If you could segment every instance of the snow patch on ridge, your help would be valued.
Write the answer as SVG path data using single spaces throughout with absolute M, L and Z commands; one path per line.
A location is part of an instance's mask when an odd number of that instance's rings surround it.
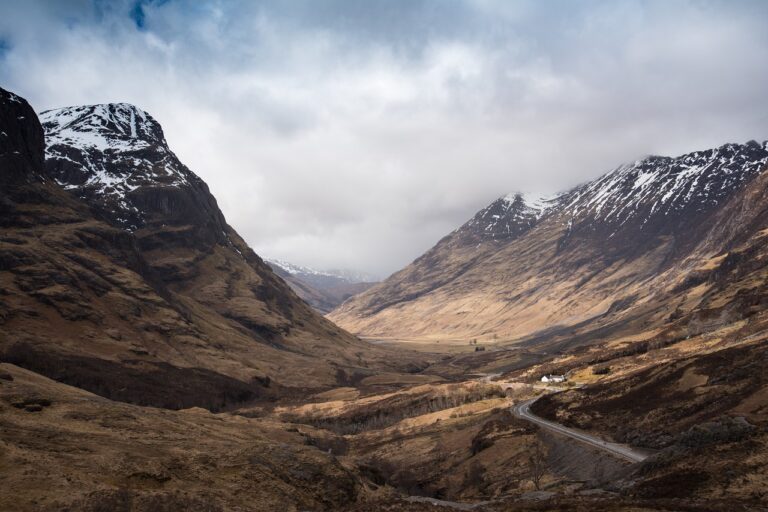
M 501 197 L 479 212 L 456 232 L 474 233 L 484 239 L 497 240 L 517 236 L 531 228 L 559 202 L 560 195 L 548 195 L 514 192 Z
M 66 189 L 81 192 L 81 196 L 92 194 L 108 197 L 114 201 L 122 217 L 141 218 L 141 213 L 130 201 L 130 193 L 142 186 L 180 186 L 189 184 L 192 173 L 182 165 L 168 147 L 160 125 L 146 112 L 132 105 L 124 103 L 106 104 L 69 107 L 42 112 L 39 116 L 46 135 L 46 160 L 53 163 L 50 167 L 57 182 Z
M 526 209 L 532 212 L 538 217 L 542 216 L 546 211 L 554 206 L 560 196 L 559 194 L 546 194 L 530 193 L 512 192 L 501 198 L 510 205 L 513 205 L 516 201 L 520 200 Z
M 101 105 L 70 107 L 47 111 L 40 113 L 40 120 L 45 127 L 48 146 L 56 144 L 66 144 L 82 148 L 91 148 L 101 151 L 114 151 L 118 152 L 133 151 L 148 147 L 152 143 L 149 139 L 159 126 L 155 127 L 156 123 L 146 112 L 132 105 L 122 103 Z
M 732 191 L 744 184 L 765 169 L 768 164 L 768 141 L 761 144 L 750 142 L 746 144 L 727 144 L 715 149 L 690 153 L 676 158 L 652 156 L 620 166 L 594 181 L 578 188 L 569 195 L 565 209 L 570 211 L 572 218 L 587 213 L 596 221 L 622 224 L 639 214 L 645 215 L 644 223 L 654 214 L 667 215 L 690 207 L 701 209 L 718 205 L 729 197 Z

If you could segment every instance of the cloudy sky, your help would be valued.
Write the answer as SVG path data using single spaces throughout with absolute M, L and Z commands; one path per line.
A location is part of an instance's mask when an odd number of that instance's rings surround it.
M 645 154 L 676 154 L 726 143 L 768 138 L 768 1 L 729 1 L 297 0 L 251 1 L 24 1 L 0 0 L 0 85 L 26 97 L 39 110 L 76 104 L 130 101 L 151 113 L 164 127 L 168 142 L 184 162 L 207 181 L 229 221 L 261 255 L 319 267 L 348 267 L 385 275 L 402 267 L 495 198 L 510 191 L 553 192 L 568 188 Z

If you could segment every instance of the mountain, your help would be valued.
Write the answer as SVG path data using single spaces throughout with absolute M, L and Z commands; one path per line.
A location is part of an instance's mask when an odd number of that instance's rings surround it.
M 304 300 L 317 310 L 324 314 L 331 311 L 349 298 L 366 290 L 375 284 L 376 280 L 373 276 L 359 272 L 347 270 L 332 270 L 324 271 L 297 265 L 281 260 L 266 260 L 272 269 L 289 284 L 294 291 Z
M 702 305 L 720 285 L 717 276 L 733 263 L 733 248 L 761 234 L 759 221 L 744 233 L 742 222 L 725 229 L 721 224 L 763 208 L 733 213 L 739 201 L 761 184 L 768 161 L 768 144 L 751 141 L 683 155 L 675 158 L 652 156 L 620 167 L 591 182 L 542 203 L 516 195 L 497 200 L 404 269 L 330 313 L 329 318 L 353 332 L 372 337 L 441 338 L 542 342 L 558 344 L 579 343 L 627 331 L 640 338 L 656 336 L 667 323 L 671 312 L 680 317 Z
M 325 279 L 334 284 L 341 282 L 352 284 L 370 282 L 377 282 L 378 278 L 368 273 L 347 269 L 340 269 L 320 270 L 305 266 L 294 264 L 284 260 L 276 259 L 266 259 L 265 261 L 272 267 L 278 267 L 286 272 L 319 285 L 321 285 Z
M 475 264 L 496 251 L 505 244 L 528 232 L 536 224 L 548 205 L 557 200 L 536 197 L 527 199 L 523 194 L 515 193 L 498 199 L 479 212 L 465 224 L 442 239 L 432 248 L 408 266 L 332 313 L 332 317 L 349 324 L 354 330 L 363 325 L 351 319 L 367 317 L 373 320 L 374 316 L 390 307 L 408 303 L 441 287 L 460 276 Z M 385 330 L 360 330 L 366 334 L 386 335 Z
M 292 393 L 292 389 L 329 386 L 388 358 L 320 316 L 290 290 L 227 223 L 204 182 L 181 163 L 166 144 L 161 127 L 150 115 L 131 105 L 115 104 L 68 108 L 41 113 L 42 126 L 25 100 L 1 90 L 0 147 L 2 162 L 0 265 L 0 358 L 52 378 L 121 401 L 172 408 L 199 406 L 216 409 L 250 400 Z
M 274 273 L 228 225 L 204 183 L 177 160 L 165 142 L 159 124 L 137 108 L 121 104 L 72 108 L 43 114 L 50 142 L 45 160 L 45 130 L 25 100 L 0 89 L 0 468 L 0 510 L 428 510 L 441 503 L 455 509 L 485 501 L 491 509 L 583 510 L 761 510 L 765 508 L 768 397 L 764 372 L 768 334 L 768 151 L 767 144 L 732 145 L 675 159 L 650 158 L 618 169 L 598 180 L 544 201 L 514 193 L 498 199 L 402 272 L 377 286 L 376 327 L 406 333 L 432 321 L 438 336 L 477 334 L 490 350 L 432 344 L 429 355 L 365 344 L 325 320 L 296 296 L 278 274 L 294 277 L 277 265 Z M 625 442 L 654 454 L 633 465 L 512 416 L 509 405 L 537 399 L 530 407 L 537 414 L 605 440 Z M 541 374 L 567 374 L 570 385 L 541 390 Z M 326 280 L 329 273 L 291 269 Z M 339 309 L 360 304 L 357 296 Z

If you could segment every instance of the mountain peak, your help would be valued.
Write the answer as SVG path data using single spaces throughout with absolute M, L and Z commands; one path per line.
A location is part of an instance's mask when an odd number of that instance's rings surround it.
M 560 195 L 516 192 L 512 192 L 499 199 L 509 204 L 510 207 L 517 207 L 528 210 L 538 216 L 543 215 L 549 208 L 553 207 Z
M 32 109 L 26 101 L 13 93 L 0 88 L 0 170 L 0 185 L 24 183 L 41 180 L 44 167 L 43 152 L 44 142 L 42 129 Z
M 162 129 L 159 123 L 147 113 L 134 105 L 126 103 L 111 103 L 91 105 L 66 107 L 42 112 L 40 118 L 47 135 L 49 146 L 61 142 L 104 151 L 129 151 L 142 149 L 150 145 L 166 145 Z
M 488 206 L 480 211 L 469 221 L 457 230 L 466 244 L 472 244 L 487 240 L 502 240 L 514 238 L 531 229 L 548 210 L 555 205 L 559 196 L 517 192 L 513 192 L 497 199 Z
M 161 126 L 152 116 L 136 106 L 126 103 L 103 104 L 68 107 L 46 111 L 40 114 L 46 138 L 46 163 L 50 175 L 64 188 L 75 192 L 80 198 L 87 199 L 93 204 L 102 203 L 108 204 L 105 211 L 112 220 L 133 230 L 143 223 L 142 207 L 137 202 L 136 192 L 141 188 L 180 187 L 198 179 L 173 154 L 166 143 Z

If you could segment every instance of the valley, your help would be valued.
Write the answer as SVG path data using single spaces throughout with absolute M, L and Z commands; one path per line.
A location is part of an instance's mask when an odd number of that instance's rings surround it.
M 15 469 L 4 473 L 15 503 L 27 504 L 21 509 L 56 510 L 64 506 L 88 510 L 103 507 L 149 510 L 192 506 L 204 510 L 269 510 L 278 505 L 290 510 L 417 510 L 434 499 L 446 510 L 477 504 L 477 510 L 569 510 L 580 507 L 602 510 L 669 510 L 684 502 L 687 510 L 748 510 L 763 503 L 765 389 L 758 379 L 767 340 L 762 334 L 742 344 L 713 343 L 705 350 L 675 355 L 651 352 L 635 357 L 634 366 L 649 370 L 624 372 L 611 360 L 612 373 L 595 376 L 589 364 L 575 363 L 566 384 L 548 385 L 538 382 L 549 362 L 504 373 L 455 378 L 441 368 L 487 354 L 458 355 L 430 354 L 434 367 L 412 374 L 386 374 L 306 396 L 256 402 L 216 414 L 199 408 L 172 411 L 122 404 L 58 383 L 7 363 L 0 365 L 0 416 L 3 426 L 3 460 Z M 604 448 L 576 441 L 514 414 L 538 397 L 531 408 L 535 416 L 587 435 L 596 443 L 620 443 L 649 456 L 638 462 L 606 452 Z M 47 480 L 62 481 L 67 478 L 66 488 L 39 485 Z M 713 369 L 724 370 L 725 380 L 711 379 Z M 680 478 L 698 482 L 680 486 Z M 723 385 L 734 391 L 723 395 Z M 118 454 L 131 452 L 127 460 Z M 88 489 L 82 495 L 72 489 Z
M 124 103 L 51 109 L 38 115 L 24 99 L 0 89 L 0 226 L 0 509 L 25 511 L 286 510 L 419 510 L 759 510 L 768 504 L 768 383 L 763 372 L 768 352 L 768 252 L 764 249 L 768 223 L 768 144 L 731 144 L 674 158 L 650 156 L 559 196 L 543 199 L 511 194 L 498 199 L 403 270 L 381 282 L 351 295 L 324 318 L 289 271 L 271 268 L 226 221 L 207 185 L 174 155 L 152 115 Z
M 375 285 L 378 280 L 373 276 L 352 271 L 338 270 L 325 271 L 299 266 L 280 260 L 265 260 L 277 275 L 283 278 L 296 294 L 319 312 L 325 314 L 333 310 L 349 298 L 362 292 Z

